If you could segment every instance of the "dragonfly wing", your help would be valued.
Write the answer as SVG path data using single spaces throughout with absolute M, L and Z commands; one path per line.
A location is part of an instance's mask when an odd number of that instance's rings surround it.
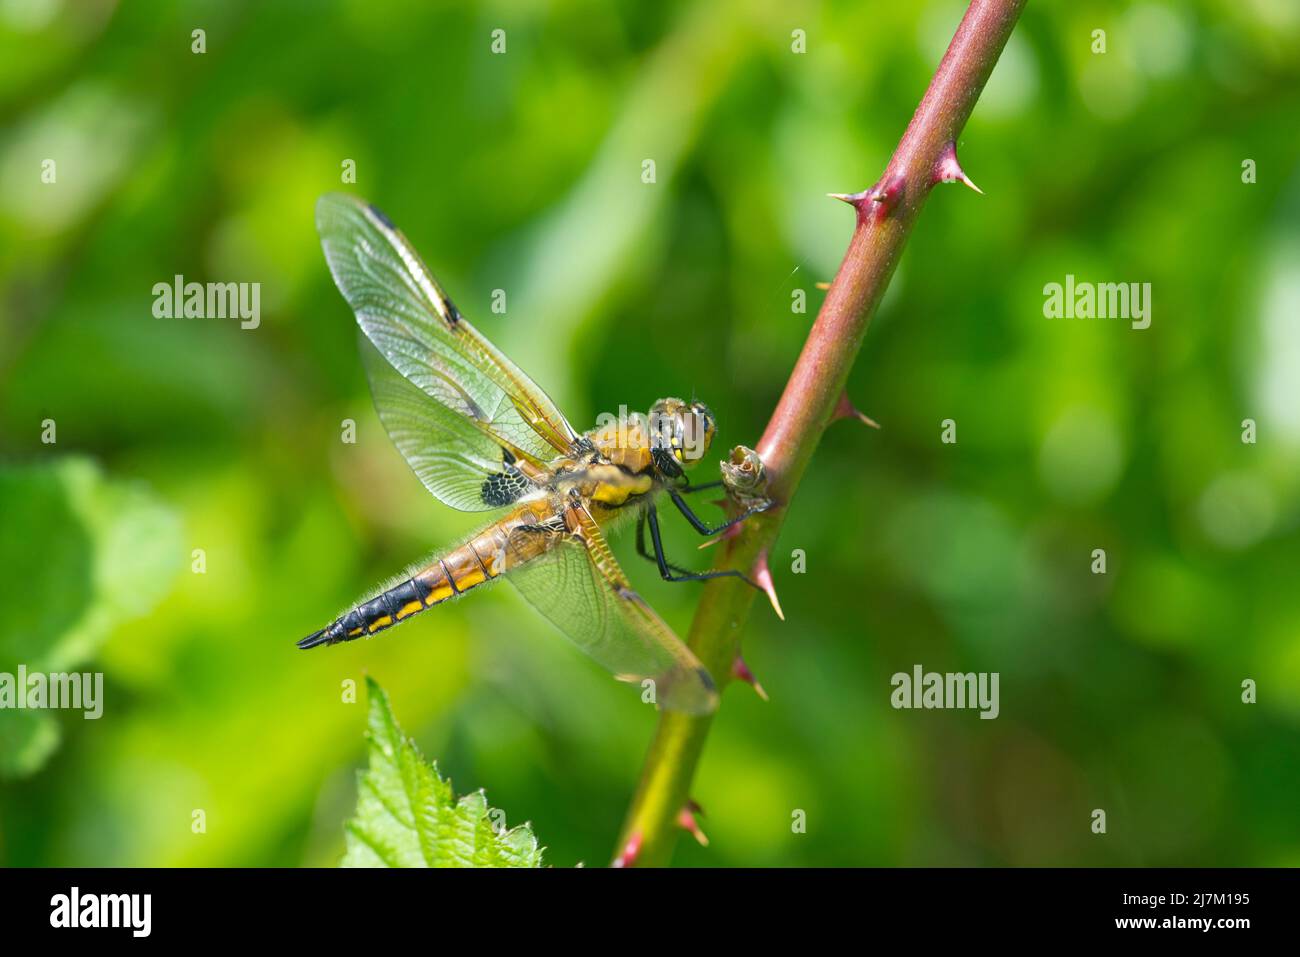
M 718 700 L 717 688 L 707 670 L 648 604 L 632 590 L 600 530 L 593 521 L 577 534 L 561 534 L 545 553 L 514 568 L 507 577 L 534 606 L 582 650 L 619 679 L 637 683 L 653 679 L 656 704 L 667 710 L 703 715 L 715 710 Z
M 404 237 L 381 212 L 354 197 L 332 194 L 321 197 L 317 205 L 317 226 L 330 270 L 366 337 L 389 364 L 434 403 L 461 419 L 515 458 L 540 470 L 558 454 L 572 453 L 577 434 L 543 391 L 463 318 Z M 411 410 L 406 407 L 396 413 L 399 417 Z
M 502 506 L 537 487 L 504 459 L 502 447 L 469 420 L 431 397 L 421 386 L 425 376 L 403 377 L 366 336 L 359 334 L 359 350 L 366 369 L 377 412 L 392 442 L 427 489 L 446 505 L 464 511 L 484 511 Z

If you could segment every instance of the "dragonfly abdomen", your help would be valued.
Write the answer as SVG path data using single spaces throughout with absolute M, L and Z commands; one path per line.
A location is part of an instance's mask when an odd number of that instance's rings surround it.
M 466 592 L 499 576 L 504 572 L 544 550 L 546 541 L 538 535 L 512 539 L 510 534 L 537 517 L 531 509 L 524 508 L 481 532 L 469 541 L 414 573 L 405 581 L 354 607 L 325 628 L 299 641 L 296 645 L 303 649 L 349 641 L 376 634 L 420 612 Z
M 477 555 L 471 542 L 417 572 L 403 582 L 373 598 L 354 607 L 324 629 L 299 641 L 298 647 L 305 648 L 338 643 L 372 635 L 391 627 L 424 610 L 465 592 L 497 576 L 490 563 Z

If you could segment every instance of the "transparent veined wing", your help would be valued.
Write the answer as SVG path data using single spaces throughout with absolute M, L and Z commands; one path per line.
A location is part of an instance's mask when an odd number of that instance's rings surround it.
M 540 470 L 558 454 L 571 454 L 577 434 L 545 393 L 462 317 L 399 230 L 380 212 L 360 199 L 340 194 L 328 194 L 317 201 L 316 220 L 325 256 L 335 282 L 353 310 L 362 331 L 386 362 L 433 401 L 454 415 L 469 420 L 472 427 L 526 467 Z M 421 480 L 442 500 L 464 498 L 456 493 L 444 497 L 430 480 L 447 473 L 426 471 Z M 403 407 L 400 417 L 411 410 Z
M 463 511 L 482 511 L 504 505 L 536 486 L 505 460 L 502 447 L 471 420 L 432 398 L 425 385 L 436 373 L 401 375 L 366 336 L 358 333 L 359 349 L 368 377 L 377 412 L 389 436 L 422 483 L 444 504 Z
M 558 539 L 545 553 L 512 569 L 506 576 L 534 606 L 582 650 L 621 680 L 633 682 L 654 681 L 655 703 L 667 710 L 703 715 L 715 710 L 718 700 L 716 686 L 705 667 L 643 599 L 632 590 L 599 528 L 584 511 L 579 535 L 560 533 Z

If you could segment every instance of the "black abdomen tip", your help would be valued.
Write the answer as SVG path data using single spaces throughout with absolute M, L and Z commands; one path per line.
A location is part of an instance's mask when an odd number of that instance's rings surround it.
M 330 643 L 330 638 L 328 632 L 328 628 L 314 633 L 298 641 L 295 645 L 300 649 L 309 649 L 324 644 Z

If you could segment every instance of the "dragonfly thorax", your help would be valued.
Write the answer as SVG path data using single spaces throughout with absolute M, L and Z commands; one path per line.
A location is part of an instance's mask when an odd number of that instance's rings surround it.
M 651 474 L 664 481 L 677 479 L 707 454 L 715 432 L 713 414 L 701 403 L 669 398 L 655 402 L 648 413 L 602 417 L 605 421 L 583 437 L 599 461 L 616 466 L 633 475 Z

